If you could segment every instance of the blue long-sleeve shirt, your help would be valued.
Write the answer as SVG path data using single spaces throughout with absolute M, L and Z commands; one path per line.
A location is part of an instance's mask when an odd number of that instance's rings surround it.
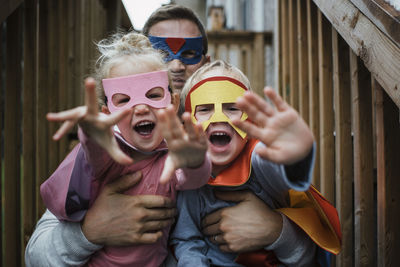
M 171 236 L 171 241 L 175 248 L 175 254 L 178 259 L 178 266 L 208 266 L 212 265 L 223 266 L 242 266 L 234 262 L 238 254 L 224 252 L 220 251 L 217 245 L 210 242 L 201 232 L 201 219 L 208 214 L 218 209 L 233 205 L 235 203 L 230 203 L 216 198 L 213 192 L 214 189 L 231 191 L 242 190 L 250 190 L 267 204 L 272 209 L 280 208 L 289 206 L 288 197 L 288 190 L 293 189 L 299 191 L 304 191 L 309 188 L 312 177 L 312 171 L 314 160 L 314 148 L 308 157 L 298 164 L 295 173 L 288 167 L 270 162 L 261 158 L 258 154 L 252 151 L 251 160 L 251 170 L 250 177 L 245 184 L 238 186 L 227 186 L 217 187 L 209 185 L 204 186 L 200 189 L 187 191 L 179 193 L 177 202 L 179 214 L 178 215 L 176 226 Z M 261 142 L 256 146 L 264 146 Z

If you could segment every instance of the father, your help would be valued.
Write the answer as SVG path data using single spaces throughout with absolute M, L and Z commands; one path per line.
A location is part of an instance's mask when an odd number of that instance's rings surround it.
M 25 259 L 27 266 L 58 266 L 83 265 L 90 257 L 94 253 L 105 245 L 128 245 L 153 243 L 160 238 L 162 228 L 173 223 L 176 210 L 170 199 L 160 196 L 151 195 L 127 196 L 122 193 L 134 185 L 141 179 L 141 173 L 136 173 L 129 176 L 122 177 L 114 183 L 109 184 L 99 196 L 88 211 L 82 223 L 60 222 L 47 210 L 39 221 L 26 249 Z M 267 248 L 273 250 L 279 259 L 288 265 L 309 266 L 315 256 L 316 246 L 304 232 L 284 216 L 272 210 L 253 194 L 249 192 L 219 192 L 215 194 L 223 200 L 238 202 L 236 206 L 225 208 L 208 215 L 203 219 L 204 233 L 214 242 L 219 244 L 221 249 L 228 251 L 241 252 L 252 251 Z M 167 54 L 168 66 L 172 79 L 171 84 L 174 90 L 180 90 L 191 75 L 209 60 L 207 38 L 203 25 L 195 14 L 190 9 L 176 5 L 168 5 L 160 8 L 151 15 L 143 29 L 143 33 L 147 35 L 156 47 L 165 50 Z M 187 38 L 202 37 L 200 49 L 196 42 L 187 41 L 195 39 L 186 39 L 187 45 L 172 45 L 165 40 L 169 38 Z

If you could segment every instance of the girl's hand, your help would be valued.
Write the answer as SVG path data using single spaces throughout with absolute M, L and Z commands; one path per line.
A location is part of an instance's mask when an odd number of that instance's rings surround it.
M 200 123 L 194 125 L 191 120 L 190 114 L 186 113 L 182 115 L 184 126 L 176 115 L 172 105 L 164 109 L 158 111 L 157 116 L 163 135 L 167 142 L 169 151 L 160 180 L 163 185 L 169 180 L 176 169 L 184 167 L 196 168 L 202 165 L 205 159 L 206 152 L 208 147 L 207 143 L 207 139 Z
M 258 139 L 264 143 L 265 147 L 259 148 L 256 152 L 263 158 L 281 164 L 289 165 L 298 162 L 307 156 L 311 149 L 314 141 L 312 132 L 296 110 L 289 105 L 270 87 L 266 87 L 263 92 L 272 102 L 275 106 L 275 108 L 259 96 L 251 92 L 246 92 L 244 96 L 237 99 L 237 106 L 247 113 L 252 122 L 236 120 L 232 121 L 234 125 L 246 132 L 252 137 Z
M 125 110 L 107 115 L 98 111 L 98 106 L 95 89 L 95 82 L 93 78 L 87 78 L 85 81 L 85 101 L 86 105 L 57 113 L 48 113 L 46 117 L 49 121 L 64 122 L 53 136 L 53 140 L 58 140 L 77 124 L 78 124 L 86 135 L 97 143 L 101 147 L 106 150 L 115 161 L 121 164 L 130 164 L 134 161 L 121 151 L 117 143 L 114 135 L 112 129 L 113 126 L 126 116 L 131 113 L 131 110 Z

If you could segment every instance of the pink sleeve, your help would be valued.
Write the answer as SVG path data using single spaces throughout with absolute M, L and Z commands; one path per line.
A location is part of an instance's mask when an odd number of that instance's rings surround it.
M 200 167 L 196 168 L 184 168 L 176 170 L 177 184 L 177 190 L 188 190 L 195 189 L 199 188 L 207 183 L 211 175 L 211 170 L 212 166 L 211 161 L 207 152 L 205 159 L 203 163 Z
M 102 173 L 108 169 L 110 165 L 113 161 L 112 159 L 106 151 L 96 143 L 91 140 L 82 130 L 81 128 L 78 128 L 78 136 L 83 148 L 85 152 L 85 156 L 87 161 L 91 166 L 95 177 L 99 177 Z

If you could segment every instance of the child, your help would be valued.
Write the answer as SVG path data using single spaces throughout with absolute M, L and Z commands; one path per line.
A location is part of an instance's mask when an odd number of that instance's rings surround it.
M 50 178 L 41 187 L 41 194 L 49 210 L 60 219 L 76 221 L 80 221 L 87 209 L 107 183 L 123 175 L 140 170 L 144 178 L 134 187 L 128 190 L 126 194 L 154 194 L 163 195 L 175 199 L 176 190 L 196 189 L 206 183 L 211 171 L 211 163 L 206 157 L 207 141 L 200 125 L 193 125 L 189 116 L 183 117 L 185 128 L 176 115 L 178 100 L 176 95 L 172 95 L 173 108 L 168 85 L 168 75 L 161 55 L 153 49 L 147 38 L 141 34 L 131 33 L 122 37 L 116 36 L 106 43 L 102 41 L 99 46 L 102 55 L 98 61 L 97 74 L 105 90 L 100 87 L 97 93 L 101 102 L 102 113 L 98 113 L 94 81 L 86 80 L 86 106 L 54 114 L 49 113 L 47 117 L 50 121 L 65 121 L 53 138 L 58 139 L 77 123 L 80 127 L 78 133 L 81 144 L 76 147 Z M 170 225 L 163 230 L 162 236 L 155 244 L 120 247 L 105 247 L 92 256 L 88 266 L 160 266 L 167 254 L 167 241 Z M 74 170 L 69 163 L 89 162 L 80 169 L 87 174 L 70 175 Z M 69 176 L 92 177 L 88 179 L 72 180 L 60 178 Z M 163 136 L 168 144 L 168 151 Z M 116 124 L 114 132 L 111 128 Z
M 233 204 L 217 199 L 212 190 L 251 190 L 273 209 L 289 206 L 288 197 L 288 189 L 305 191 L 310 187 L 314 150 L 313 145 L 314 139 L 311 131 L 295 110 L 289 106 L 271 89 L 266 89 L 265 93 L 277 108 L 272 107 L 259 97 L 249 92 L 250 86 L 249 81 L 240 70 L 222 61 L 216 61 L 199 69 L 187 82 L 181 94 L 181 104 L 185 104 L 185 110 L 191 113 L 192 121 L 201 123 L 209 141 L 209 154 L 212 161 L 212 176 L 207 185 L 193 191 L 181 191 L 178 196 L 178 215 L 176 227 L 170 237 L 179 266 L 242 266 L 234 262 L 238 254 L 223 252 L 201 233 L 201 219 L 210 212 Z M 253 123 L 247 120 L 248 116 Z

